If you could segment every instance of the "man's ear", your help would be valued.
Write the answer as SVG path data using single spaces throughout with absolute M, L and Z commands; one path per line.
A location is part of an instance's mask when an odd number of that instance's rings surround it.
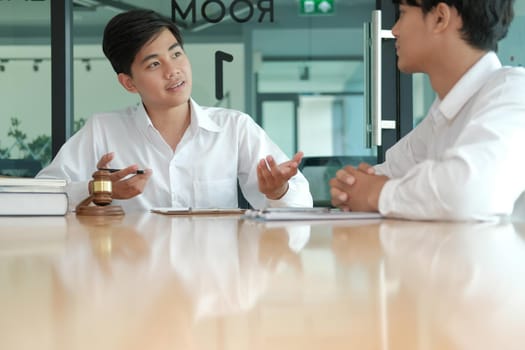
M 452 9 L 450 6 L 443 2 L 439 2 L 435 7 L 432 12 L 435 20 L 434 24 L 435 26 L 435 31 L 441 32 L 447 29 L 451 23 Z
M 132 77 L 127 74 L 123 73 L 119 73 L 118 76 L 118 80 L 121 85 L 128 91 L 134 93 L 138 92 L 134 84 Z

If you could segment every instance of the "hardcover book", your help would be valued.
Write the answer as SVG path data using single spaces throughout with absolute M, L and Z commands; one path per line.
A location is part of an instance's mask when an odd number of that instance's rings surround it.
M 35 216 L 66 215 L 68 208 L 68 197 L 66 191 L 66 181 L 61 179 L 44 179 L 28 178 L 6 177 L 0 177 L 0 216 Z

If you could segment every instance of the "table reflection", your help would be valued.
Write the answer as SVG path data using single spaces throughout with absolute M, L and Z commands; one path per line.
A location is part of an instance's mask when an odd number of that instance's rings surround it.
M 380 229 L 380 241 L 385 253 L 387 275 L 393 285 L 400 283 L 391 292 L 390 313 L 397 316 L 390 319 L 391 347 L 401 344 L 408 345 L 406 339 L 400 339 L 400 334 L 412 334 L 410 344 L 415 348 L 438 349 L 523 349 L 525 342 L 525 278 L 525 243 L 518 225 L 507 223 L 498 224 L 482 223 L 444 223 L 384 222 Z
M 35 293 L 43 293 L 42 297 L 17 298 L 0 318 L 3 335 L 0 339 L 0 348 L 5 349 L 152 349 L 195 348 L 192 325 L 200 319 L 238 313 L 252 307 L 265 290 L 268 276 L 281 264 L 297 265 L 297 252 L 308 242 L 309 234 L 307 230 L 267 229 L 263 226 L 226 217 L 171 217 L 148 214 L 115 218 L 67 218 L 70 222 L 60 250 L 43 256 L 13 254 L 0 260 L 7 269 L 30 262 L 31 267 L 25 271 L 16 270 L 16 281 L 10 285 L 13 293 L 29 293 L 20 279 L 37 281 Z M 21 334 L 21 330 L 34 336 L 28 338 Z M 0 305 L 8 302 L 7 298 L 1 298 Z
M 104 350 L 137 349 L 355 349 L 424 350 L 522 349 L 525 342 L 525 225 L 513 224 L 413 222 L 391 220 L 320 222 L 287 222 L 265 223 L 224 216 L 175 217 L 144 213 L 116 218 L 0 218 L 0 349 L 100 349 Z

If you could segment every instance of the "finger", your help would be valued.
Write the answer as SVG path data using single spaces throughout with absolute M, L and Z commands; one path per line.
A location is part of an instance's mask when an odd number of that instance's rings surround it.
M 350 186 L 340 182 L 337 178 L 332 178 L 329 182 L 330 190 L 332 189 L 336 189 L 337 191 L 344 192 L 349 192 L 350 190 Z
M 265 159 L 261 159 L 258 164 L 257 167 L 257 173 L 260 185 L 266 185 L 266 184 L 268 180 L 271 176 L 271 174 Z
M 279 178 L 280 178 L 287 181 L 298 173 L 298 164 L 294 162 L 286 162 L 279 165 L 279 170 L 280 170 L 279 174 Z
M 281 173 L 286 180 L 288 180 L 292 177 L 296 175 L 299 169 L 299 164 L 301 163 L 304 153 L 300 151 L 298 151 L 291 160 L 286 161 L 278 165 L 278 166 L 281 171 Z
M 152 174 L 152 169 L 145 169 L 144 174 L 137 174 L 128 178 L 113 182 L 113 198 L 118 199 L 128 199 L 133 197 L 143 192 L 144 189 Z M 126 169 L 120 170 L 122 171 Z
M 360 163 L 358 168 L 359 170 L 368 174 L 373 174 L 375 173 L 375 169 L 370 164 L 362 162 L 363 163 Z
M 362 162 L 361 162 L 358 167 L 358 170 L 362 170 L 360 171 L 366 172 L 367 170 L 370 166 L 369 164 Z
M 272 188 L 274 188 L 275 187 L 273 183 L 272 175 L 268 169 L 267 166 L 266 162 L 263 158 L 259 163 L 257 169 L 258 183 L 258 187 L 260 192 L 266 195 L 271 192 L 272 192 Z
M 261 174 L 262 175 L 266 177 L 270 174 L 271 170 L 266 160 L 264 158 L 260 160 L 257 167 Z
M 352 186 L 355 182 L 355 178 L 348 170 L 350 169 L 346 169 L 349 167 L 346 167 L 346 168 L 338 170 L 336 173 L 336 177 L 341 183 Z
M 294 156 L 292 159 L 292 161 L 296 162 L 298 164 L 300 163 L 304 155 L 305 154 L 301 151 L 298 151 Z
M 128 177 L 121 181 L 125 181 L 129 184 L 133 186 L 138 186 L 142 188 L 143 188 L 145 184 L 148 181 L 152 174 L 152 169 L 145 169 L 143 174 L 136 174 L 136 172 L 132 172 L 132 176 Z
M 126 182 L 128 185 L 141 188 L 142 189 L 148 181 L 151 176 L 153 170 L 149 169 L 145 170 L 143 174 L 140 174 L 132 173 L 133 175 L 125 178 L 120 182 Z
M 111 160 L 113 160 L 114 156 L 114 152 L 110 152 L 105 154 L 104 154 L 98 162 L 97 164 L 97 168 L 108 168 L 108 165 Z
M 291 161 L 286 161 L 278 165 L 278 168 L 283 175 L 285 174 L 289 177 L 290 177 L 296 174 L 298 169 L 298 163 L 293 160 L 289 160 Z
M 273 181 L 279 182 L 281 185 L 284 180 L 289 180 L 287 179 L 292 176 L 287 176 L 288 173 L 293 172 L 294 164 L 292 164 L 288 161 L 280 165 L 278 165 L 273 157 L 270 155 L 265 158 L 270 170 L 269 174 Z
M 340 206 L 344 204 L 349 199 L 349 195 L 345 192 L 338 189 L 334 187 L 330 189 L 331 199 L 332 204 L 336 206 Z
M 270 172 L 278 172 L 279 169 L 278 168 L 277 164 L 274 159 L 271 155 L 269 155 L 265 158 L 267 163 L 270 170 Z
M 113 198 L 118 199 L 128 199 L 140 194 L 144 186 L 142 186 L 138 183 L 133 178 L 129 178 L 131 179 L 114 182 L 113 189 Z
M 115 172 L 111 174 L 111 177 L 112 181 L 118 181 L 129 176 L 130 175 L 137 175 L 136 172 L 138 169 L 138 165 L 132 165 Z
M 339 180 L 335 177 L 329 180 L 329 186 L 332 187 L 341 188 L 341 184 Z
M 138 176 L 144 177 L 148 179 L 150 178 L 153 172 L 153 170 L 149 168 L 145 168 L 147 169 L 144 169 L 144 173 L 142 174 L 138 174 Z

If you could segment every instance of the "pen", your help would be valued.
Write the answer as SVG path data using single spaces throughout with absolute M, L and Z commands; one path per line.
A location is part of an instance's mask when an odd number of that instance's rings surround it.
M 98 168 L 98 170 L 110 171 L 108 172 L 113 173 L 121 170 L 123 169 L 107 168 Z M 142 169 L 138 169 L 135 173 L 136 174 L 144 174 L 145 172 L 146 171 Z

